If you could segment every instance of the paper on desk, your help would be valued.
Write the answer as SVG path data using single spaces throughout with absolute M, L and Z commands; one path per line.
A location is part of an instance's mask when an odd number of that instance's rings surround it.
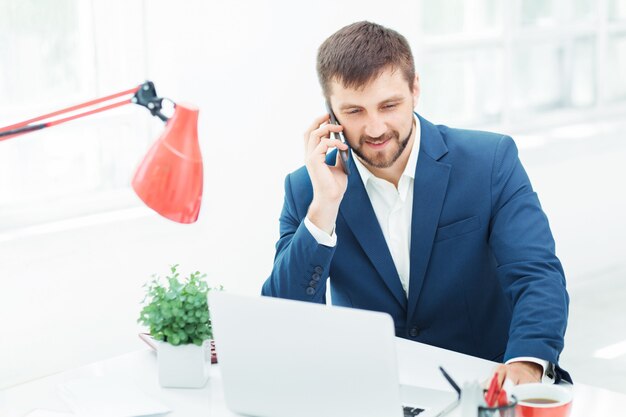
M 159 401 L 147 395 L 136 385 L 130 381 L 119 378 L 109 377 L 92 377 L 76 379 L 59 385 L 59 387 L 63 398 L 77 415 L 81 417 L 133 417 L 167 413 L 171 410 Z

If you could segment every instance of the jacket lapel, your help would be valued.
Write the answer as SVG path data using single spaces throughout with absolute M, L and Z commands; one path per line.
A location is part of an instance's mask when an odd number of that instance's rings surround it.
M 351 174 L 348 178 L 348 184 L 345 196 L 340 206 L 340 213 L 372 263 L 400 305 L 406 310 L 407 302 L 406 296 L 401 284 L 399 276 L 370 201 L 356 166 L 352 157 L 350 161 Z
M 447 153 L 447 147 L 438 129 L 434 125 L 419 116 L 421 129 L 420 150 L 415 174 L 412 218 L 410 256 L 410 273 L 408 311 L 407 320 L 411 320 L 416 309 L 432 248 L 447 188 L 451 166 L 437 161 Z

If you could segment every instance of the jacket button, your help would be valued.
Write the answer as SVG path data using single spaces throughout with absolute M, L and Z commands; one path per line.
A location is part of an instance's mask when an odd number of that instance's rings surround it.
M 312 280 L 309 282 L 309 286 L 311 287 L 315 287 L 318 283 L 317 281 Z
M 414 338 L 418 336 L 419 334 L 419 329 L 416 327 L 412 327 L 409 331 L 409 335 Z
M 306 292 L 307 295 L 314 295 L 315 293 L 315 289 L 311 287 L 307 287 Z
M 316 266 L 314 269 L 315 273 L 320 274 L 323 272 L 323 268 L 320 266 Z
M 311 276 L 314 281 L 319 281 L 321 277 L 320 274 L 316 273 L 315 273 Z

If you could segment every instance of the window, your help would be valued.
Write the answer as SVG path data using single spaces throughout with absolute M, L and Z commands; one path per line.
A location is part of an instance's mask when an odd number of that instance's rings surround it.
M 35 0 L 5 0 L 0 3 L 0 127 L 95 98 L 131 88 L 143 82 L 146 74 L 142 25 L 142 2 L 89 2 L 77 0 L 40 1 Z M 138 106 L 125 106 L 120 108 L 34 133 L 0 142 L 0 232 L 22 226 L 134 205 L 138 202 L 129 190 L 129 184 L 134 170 L 153 138 L 151 118 L 137 114 L 146 111 Z
M 617 33 L 610 36 L 607 43 L 607 88 L 607 101 L 622 101 L 626 100 L 626 77 L 623 75 L 626 74 L 626 33 Z
M 421 107 L 428 118 L 469 126 L 496 125 L 507 130 L 549 123 L 567 123 L 587 117 L 606 114 L 626 104 L 626 50 L 626 0 L 517 0 L 509 2 L 502 0 L 445 0 L 421 2 L 421 31 L 411 43 L 417 46 L 416 63 L 422 82 Z

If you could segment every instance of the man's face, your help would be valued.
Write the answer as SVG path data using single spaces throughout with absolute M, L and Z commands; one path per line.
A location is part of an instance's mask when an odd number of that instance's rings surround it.
M 340 123 L 344 128 L 344 135 L 352 149 L 366 165 L 376 168 L 389 168 L 398 160 L 411 139 L 413 127 L 413 111 L 419 95 L 419 84 L 416 76 L 411 89 L 401 71 L 388 69 L 382 72 L 380 76 L 363 87 L 356 89 L 344 88 L 340 82 L 332 81 L 330 101 L 333 109 Z

